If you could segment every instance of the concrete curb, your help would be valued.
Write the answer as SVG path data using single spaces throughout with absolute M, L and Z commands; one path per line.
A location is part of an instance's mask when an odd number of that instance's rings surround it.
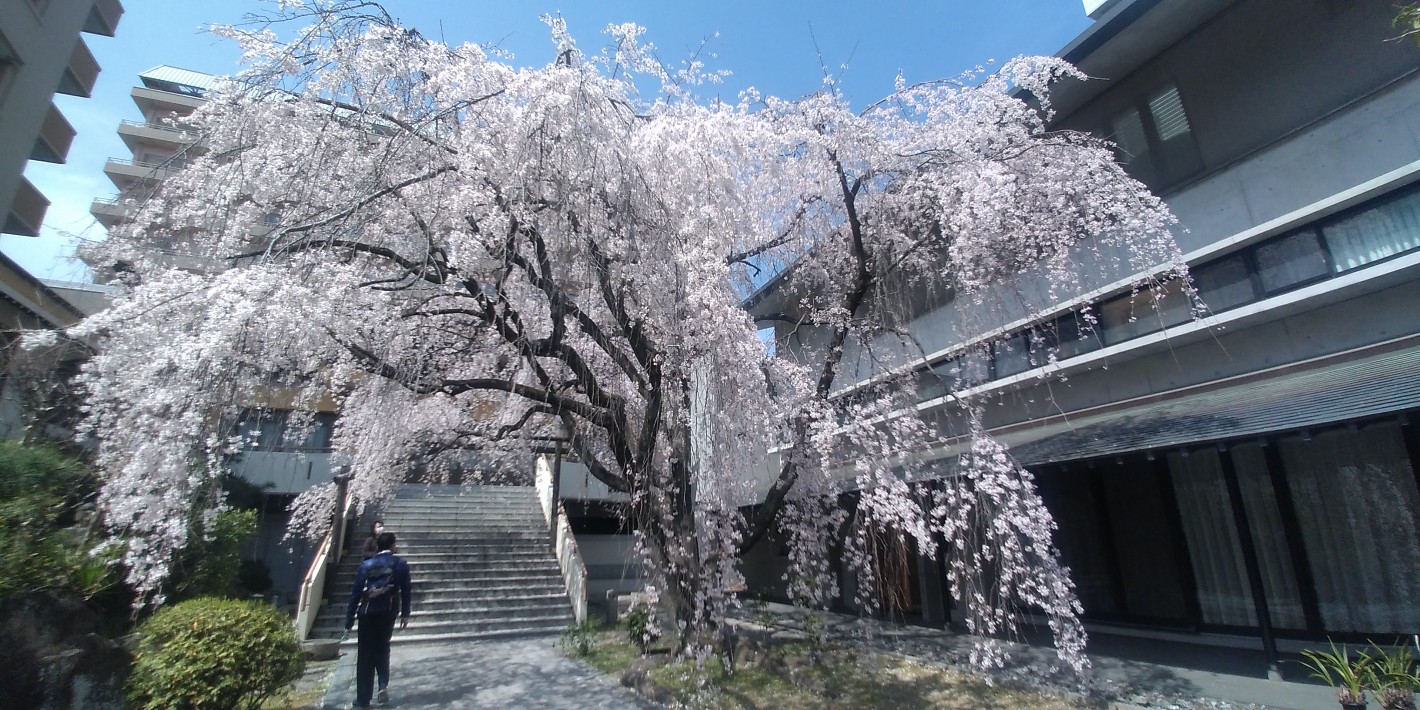
M 355 679 L 355 654 L 352 648 L 350 652 L 342 653 L 333 671 L 330 684 L 322 701 L 322 708 L 340 708 L 348 706 L 353 700 L 347 691 L 353 687 Z

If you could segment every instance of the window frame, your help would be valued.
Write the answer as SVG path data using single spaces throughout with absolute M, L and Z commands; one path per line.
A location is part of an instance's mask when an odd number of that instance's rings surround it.
M 1098 133 L 1114 144 L 1116 159 L 1129 174 L 1150 187 L 1152 191 L 1161 193 L 1201 173 L 1205 167 L 1190 112 L 1176 80 L 1170 79 L 1134 96 L 1121 108 L 1107 115 L 1103 128 Z M 1171 140 L 1162 137 L 1153 105 L 1155 99 L 1171 92 L 1176 97 L 1187 131 L 1186 161 L 1177 156 L 1170 160 L 1164 146 Z M 1146 147 L 1145 151 L 1126 157 L 1126 152 L 1117 139 L 1119 132 L 1116 127 L 1119 120 L 1132 113 L 1137 116 Z M 1143 161 L 1131 169 L 1141 157 Z

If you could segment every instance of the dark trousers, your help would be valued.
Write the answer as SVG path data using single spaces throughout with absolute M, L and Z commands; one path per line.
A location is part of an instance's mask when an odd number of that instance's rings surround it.
M 375 675 L 378 674 L 379 688 L 387 688 L 389 679 L 389 667 L 391 639 L 397 617 L 397 609 L 388 612 L 371 614 L 360 617 L 357 640 L 356 681 L 356 705 L 368 706 L 373 696 Z

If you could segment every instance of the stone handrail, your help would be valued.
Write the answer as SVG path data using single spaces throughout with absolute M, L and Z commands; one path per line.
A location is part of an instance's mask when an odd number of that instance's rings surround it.
M 335 523 L 320 544 L 300 586 L 299 600 L 294 621 L 295 630 L 299 641 L 306 641 L 315 623 L 324 600 L 323 595 L 329 570 L 340 557 L 339 546 L 345 527 L 342 523 L 349 514 L 350 501 L 347 497 Z
M 587 571 L 561 501 L 555 498 L 553 480 L 554 473 L 546 455 L 537 457 L 536 468 L 535 489 L 544 514 L 544 519 L 553 533 L 555 554 L 565 583 L 576 622 L 584 622 L 588 617 Z
M 307 640 L 318 615 L 323 600 L 321 593 L 325 586 L 328 563 L 334 544 L 334 532 L 332 529 L 322 541 L 317 553 L 304 577 L 300 588 L 299 601 L 294 623 L 298 639 L 302 641 Z

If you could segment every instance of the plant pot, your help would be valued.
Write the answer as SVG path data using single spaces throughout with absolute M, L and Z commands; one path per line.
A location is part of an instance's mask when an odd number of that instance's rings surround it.
M 1344 702 L 1340 703 L 1342 710 L 1366 710 L 1368 703 L 1364 701 L 1356 703 L 1350 703 Z

